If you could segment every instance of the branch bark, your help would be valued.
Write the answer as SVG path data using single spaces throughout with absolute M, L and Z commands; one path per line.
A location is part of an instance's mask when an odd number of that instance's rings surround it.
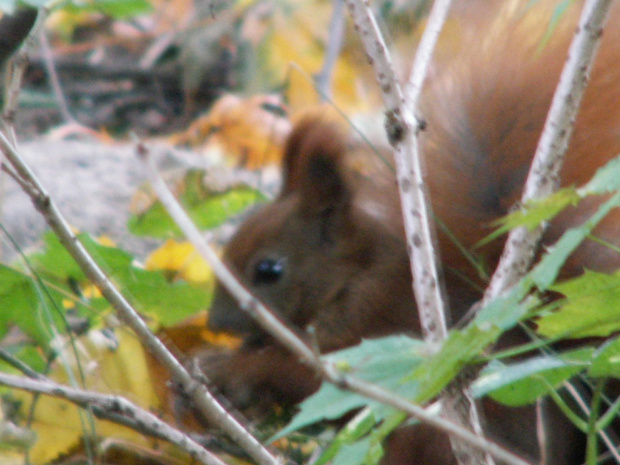
M 113 395 L 106 395 L 94 392 L 70 387 L 59 384 L 47 379 L 34 379 L 4 373 L 0 373 L 0 385 L 59 398 L 64 399 L 83 408 L 89 408 L 98 418 L 111 421 L 128 427 L 140 433 L 168 441 L 187 452 L 195 459 L 206 465 L 226 465 L 219 458 L 208 451 L 185 434 L 159 419 L 154 415 L 122 397 Z
M 388 50 L 366 1 L 348 0 L 347 4 L 357 32 L 364 45 L 369 63 L 373 65 L 381 90 L 386 108 L 388 138 L 394 147 L 398 182 L 413 279 L 413 286 L 424 339 L 431 342 L 439 342 L 447 338 L 446 306 L 442 296 L 445 295 L 440 277 L 438 255 L 434 246 L 435 231 L 431 216 L 431 209 L 423 174 L 418 135 L 421 126 L 414 116 L 418 110 L 419 100 L 435 46 L 451 5 L 451 0 L 438 0 L 434 2 L 424 33 L 416 52 L 407 86 L 403 92 L 395 76 Z M 447 418 L 470 429 L 482 438 L 483 432 L 477 407 L 469 388 L 470 377 L 466 374 L 457 378 L 442 395 L 443 413 Z M 494 465 L 493 457 L 451 437 L 451 445 L 459 465 L 482 464 Z

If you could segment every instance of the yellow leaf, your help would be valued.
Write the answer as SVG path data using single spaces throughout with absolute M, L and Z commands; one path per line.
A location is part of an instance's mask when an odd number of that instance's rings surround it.
M 320 103 L 323 99 L 318 93 L 314 85 L 314 77 L 321 72 L 325 61 L 325 49 L 329 41 L 327 25 L 331 22 L 333 2 L 308 0 L 291 3 L 273 15 L 270 32 L 261 45 L 261 64 L 271 84 L 279 84 L 286 82 L 286 99 L 292 112 Z M 343 49 L 340 54 L 332 72 L 331 100 L 334 106 L 347 113 L 367 111 L 378 101 L 375 81 L 370 68 L 365 62 L 365 57 L 352 47 Z
M 71 383 L 69 379 L 80 379 L 78 368 L 72 352 L 67 351 L 60 359 L 66 361 L 65 365 L 56 365 L 49 376 L 61 384 L 72 385 L 96 392 L 119 394 L 148 410 L 159 408 L 159 402 L 154 390 L 143 349 L 136 337 L 131 333 L 122 329 L 115 332 L 119 344 L 110 344 L 110 340 L 103 337 L 99 331 L 93 331 L 75 342 L 80 354 L 80 362 L 85 378 L 84 386 L 77 382 Z M 38 440 L 30 451 L 30 460 L 34 465 L 47 463 L 70 450 L 80 446 L 83 435 L 105 437 L 122 438 L 135 444 L 148 445 L 153 442 L 133 430 L 105 421 L 94 420 L 94 432 L 90 427 L 91 423 L 87 413 L 67 401 L 41 395 L 36 401 L 32 429 L 37 434 Z M 16 392 L 15 396 L 24 402 L 21 410 L 25 416 L 29 410 L 33 399 L 30 394 Z
M 0 462 L 4 465 L 24 465 L 24 455 L 21 453 L 9 450 L 0 450 Z
M 203 328 L 200 333 L 202 340 L 214 346 L 232 349 L 233 350 L 240 348 L 242 341 L 239 337 L 223 332 L 215 333 L 211 331 L 206 328 Z
M 146 262 L 146 268 L 150 270 L 162 270 L 170 272 L 174 272 L 175 276 L 192 283 L 214 283 L 214 277 L 212 271 L 192 245 L 188 242 L 178 242 L 170 238 L 159 248 L 150 254 Z
M 96 239 L 99 244 L 108 247 L 117 247 L 117 245 L 115 241 L 111 238 L 110 237 L 105 235 L 102 235 L 96 238 Z
M 284 141 L 290 130 L 290 124 L 286 118 L 283 104 L 277 96 L 259 95 L 244 99 L 228 93 L 219 99 L 207 114 L 199 118 L 185 131 L 170 138 L 170 142 L 176 145 L 183 145 L 197 148 L 206 156 L 215 161 L 231 166 L 242 166 L 248 169 L 257 169 L 269 164 L 279 164 L 281 158 Z

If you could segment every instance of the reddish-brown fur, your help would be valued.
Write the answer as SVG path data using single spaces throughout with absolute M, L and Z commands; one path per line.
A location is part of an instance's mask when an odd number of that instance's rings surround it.
M 356 344 L 364 337 L 375 337 L 398 332 L 419 334 L 398 199 L 392 183 L 381 177 L 368 179 L 347 167 L 347 138 L 332 124 L 310 117 L 296 126 L 287 144 L 284 165 L 284 186 L 278 198 L 244 223 L 227 248 L 226 260 L 251 290 L 303 336 L 311 325 L 321 350 L 325 352 Z M 490 232 L 489 223 L 506 214 L 519 197 L 564 60 L 580 5 L 573 5 L 545 40 L 555 2 L 500 1 L 460 2 L 455 8 L 454 19 L 443 42 L 424 93 L 422 114 L 428 123 L 421 139 L 434 212 L 464 247 L 470 249 Z M 211 312 L 210 327 L 242 334 L 247 342 L 239 351 L 205 361 L 205 372 L 237 406 L 245 407 L 257 402 L 297 402 L 316 390 L 320 384 L 313 374 L 258 328 L 225 291 L 219 289 Z M 604 38 L 562 173 L 562 185 L 584 184 L 598 167 L 620 153 L 620 7 L 616 6 Z M 445 438 L 421 426 L 397 432 L 390 440 L 386 463 L 444 465 L 455 463 Z M 485 405 L 491 435 L 535 461 L 538 456 L 532 409 L 510 410 L 490 403 Z M 438 234 L 448 294 L 455 322 L 479 297 L 479 291 L 459 278 L 460 274 L 483 283 L 450 237 Z M 620 268 L 620 255 L 592 241 L 586 241 L 564 267 L 564 277 L 580 274 L 584 268 L 608 271 Z M 558 415 L 551 410 L 550 441 L 554 443 L 550 464 L 581 463 L 580 441 Z M 601 201 L 592 198 L 552 222 L 544 243 L 551 244 L 567 228 L 581 223 Z M 620 247 L 620 212 L 614 212 L 596 229 L 595 234 Z M 476 251 L 493 270 L 503 245 L 500 239 Z

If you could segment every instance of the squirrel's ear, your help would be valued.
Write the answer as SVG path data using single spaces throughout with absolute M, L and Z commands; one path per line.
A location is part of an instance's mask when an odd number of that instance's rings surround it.
M 319 214 L 336 209 L 348 206 L 351 198 L 350 186 L 348 184 L 344 160 L 347 149 L 346 137 L 336 123 L 326 121 L 316 117 L 306 117 L 296 124 L 286 143 L 284 158 L 283 188 L 280 195 L 285 196 L 293 192 L 299 193 L 302 210 L 308 214 Z

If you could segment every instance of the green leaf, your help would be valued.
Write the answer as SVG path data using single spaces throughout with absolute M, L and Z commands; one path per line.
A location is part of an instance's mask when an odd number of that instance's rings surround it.
M 533 403 L 540 397 L 546 395 L 551 390 L 557 387 L 589 366 L 594 349 L 587 348 L 574 351 L 558 356 L 544 356 L 533 358 L 517 364 L 506 365 L 496 361 L 489 364 L 483 371 L 480 376 L 472 385 L 472 394 L 478 398 L 489 395 L 497 401 L 510 406 L 519 406 Z
M 620 190 L 620 155 L 610 161 L 602 167 L 598 169 L 594 176 L 586 185 L 579 189 L 579 195 L 583 197 L 587 195 L 596 194 L 605 194 Z
M 530 274 L 531 277 L 536 286 L 542 291 L 548 290 L 551 285 L 556 281 L 559 274 L 567 259 L 574 251 L 585 239 L 588 235 L 590 231 L 582 228 L 575 228 L 566 231 L 560 239 L 552 246 L 548 248 L 548 253 L 545 254 L 539 263 Z
M 32 255 L 30 259 L 32 266 L 39 272 L 53 278 L 60 280 L 66 280 L 70 278 L 79 281 L 85 280 L 85 276 L 75 261 L 60 242 L 56 235 L 49 231 L 44 234 L 43 239 L 44 245 L 43 250 Z
M 323 358 L 345 371 L 367 381 L 375 383 L 409 398 L 415 390 L 415 384 L 403 380 L 423 360 L 426 345 L 420 341 L 404 336 L 392 336 L 384 338 L 363 341 L 360 345 L 329 354 Z M 300 406 L 300 411 L 277 437 L 281 437 L 301 428 L 320 421 L 337 419 L 352 410 L 369 405 L 374 408 L 373 413 L 378 422 L 391 411 L 375 402 L 353 393 L 341 390 L 331 384 L 323 383 L 321 389 L 314 395 L 304 401 Z
M 544 222 L 552 219 L 563 210 L 571 205 L 576 205 L 581 199 L 574 187 L 570 187 L 561 189 L 552 195 L 539 200 L 534 200 L 528 203 L 522 208 L 498 220 L 496 224 L 501 226 L 496 230 L 477 244 L 478 248 L 490 242 L 511 230 L 521 227 L 526 227 L 530 232 Z
M 536 299 L 531 299 L 524 303 L 524 299 L 531 289 L 531 286 L 528 279 L 523 279 L 513 287 L 510 291 L 495 298 L 477 312 L 478 313 L 472 323 L 482 330 L 491 327 L 495 327 L 504 331 L 512 328 L 526 317 L 531 309 L 537 304 Z
M 155 318 L 158 323 L 164 326 L 171 326 L 208 307 L 213 291 L 207 288 L 202 288 L 183 282 L 170 283 L 166 279 L 163 271 L 148 271 L 134 265 L 132 256 L 123 250 L 98 244 L 89 235 L 79 234 L 79 239 L 97 263 L 130 302 L 141 312 Z M 55 281 L 69 292 L 68 283 L 74 281 L 79 283 L 87 281 L 81 269 L 62 245 L 54 234 L 49 233 L 44 236 L 45 249 L 33 255 L 31 262 L 38 272 Z M 89 300 L 89 311 L 80 311 L 81 315 L 93 318 L 92 309 L 101 310 L 109 306 L 103 298 Z
M 566 187 L 547 197 L 529 202 L 521 209 L 509 214 L 497 221 L 498 229 L 478 243 L 475 247 L 480 247 L 490 242 L 511 230 L 521 227 L 525 227 L 530 231 L 537 227 L 544 222 L 551 220 L 567 207 L 576 205 L 584 198 L 588 196 L 606 194 L 620 190 L 620 155 L 609 162 L 598 170 L 589 182 L 579 189 L 572 187 Z M 586 222 L 581 232 L 589 234 L 592 228 Z M 574 233 L 572 239 L 577 241 L 577 233 Z M 618 205 L 616 200 L 614 206 Z
M 341 449 L 346 446 L 353 443 L 368 433 L 374 426 L 376 422 L 374 415 L 370 408 L 366 408 L 361 411 L 339 431 L 335 438 L 331 442 L 328 448 L 323 453 L 315 463 L 315 465 L 324 465 L 340 454 Z M 362 463 L 360 460 L 352 463 Z
M 413 398 L 414 402 L 425 402 L 436 396 L 447 384 L 451 382 L 466 364 L 479 355 L 487 347 L 499 337 L 501 331 L 496 325 L 482 325 L 470 324 L 466 329 L 451 332 L 437 353 L 422 362 L 407 379 L 417 381 L 417 389 Z
M 64 5 L 65 10 L 73 12 L 100 12 L 113 18 L 118 19 L 122 19 L 129 18 L 144 14 L 150 13 L 153 8 L 151 4 L 148 0 L 97 0 L 85 1 L 71 0 Z
M 611 210 L 620 206 L 620 192 L 616 192 L 613 196 L 601 205 L 592 217 L 580 226 L 575 228 L 569 229 L 553 246 L 549 248 L 549 252 L 543 256 L 541 261 L 530 274 L 531 277 L 538 288 L 543 291 L 547 290 L 555 281 L 560 271 L 570 254 L 590 235 L 592 231 L 603 219 Z
M 39 306 L 39 299 L 35 291 L 32 279 L 25 275 L 0 263 L 0 337 L 4 336 L 12 323 L 14 323 L 22 316 L 26 314 L 35 314 Z
M 18 270 L 13 269 L 4 265 L 0 265 L 0 335 L 4 335 L 11 325 L 16 325 L 26 334 L 44 347 L 48 347 L 52 337 L 50 326 L 53 325 L 57 328 L 63 328 L 62 294 L 54 290 L 48 288 L 48 293 L 44 293 L 35 280 Z
M 191 187 L 194 184 L 190 178 L 187 182 L 188 187 L 181 197 L 180 201 L 193 221 L 199 229 L 212 229 L 219 226 L 232 217 L 242 212 L 252 205 L 260 201 L 264 201 L 265 197 L 258 191 L 245 186 L 236 188 L 226 192 L 215 194 Z M 156 201 L 151 208 L 142 214 L 132 216 L 128 222 L 128 230 L 138 236 L 146 236 L 158 238 L 167 238 L 171 236 L 179 237 L 182 233 L 160 203 Z
M 552 290 L 566 296 L 559 309 L 537 319 L 538 333 L 551 338 L 563 337 L 578 338 L 593 336 L 607 336 L 620 330 L 620 273 L 609 275 L 590 271 L 586 271 L 583 275 L 573 279 L 551 287 Z
M 3 349 L 17 359 L 21 361 L 36 372 L 42 373 L 47 369 L 47 364 L 42 355 L 41 351 L 32 345 L 23 345 L 19 345 L 7 346 L 3 346 Z M 23 375 L 21 371 L 4 361 L 0 361 L 0 371 L 6 373 L 11 373 Z
M 370 440 L 366 438 L 351 444 L 344 444 L 340 449 L 333 461 L 332 465 L 366 464 L 365 459 L 369 451 L 370 445 Z
M 154 9 L 148 0 L 97 0 L 95 6 L 99 8 L 101 12 L 107 15 L 118 19 L 134 17 L 143 14 L 149 13 Z
M 158 323 L 165 327 L 173 325 L 180 322 L 202 310 L 208 308 L 212 295 L 210 289 L 203 289 L 183 282 L 169 283 L 161 271 L 148 271 L 136 268 L 126 269 L 126 274 L 116 275 L 123 292 L 130 300 L 137 310 L 156 318 Z
M 594 355 L 591 366 L 589 371 L 589 375 L 595 377 L 611 377 L 620 378 L 620 336 L 617 337 L 605 343 Z

